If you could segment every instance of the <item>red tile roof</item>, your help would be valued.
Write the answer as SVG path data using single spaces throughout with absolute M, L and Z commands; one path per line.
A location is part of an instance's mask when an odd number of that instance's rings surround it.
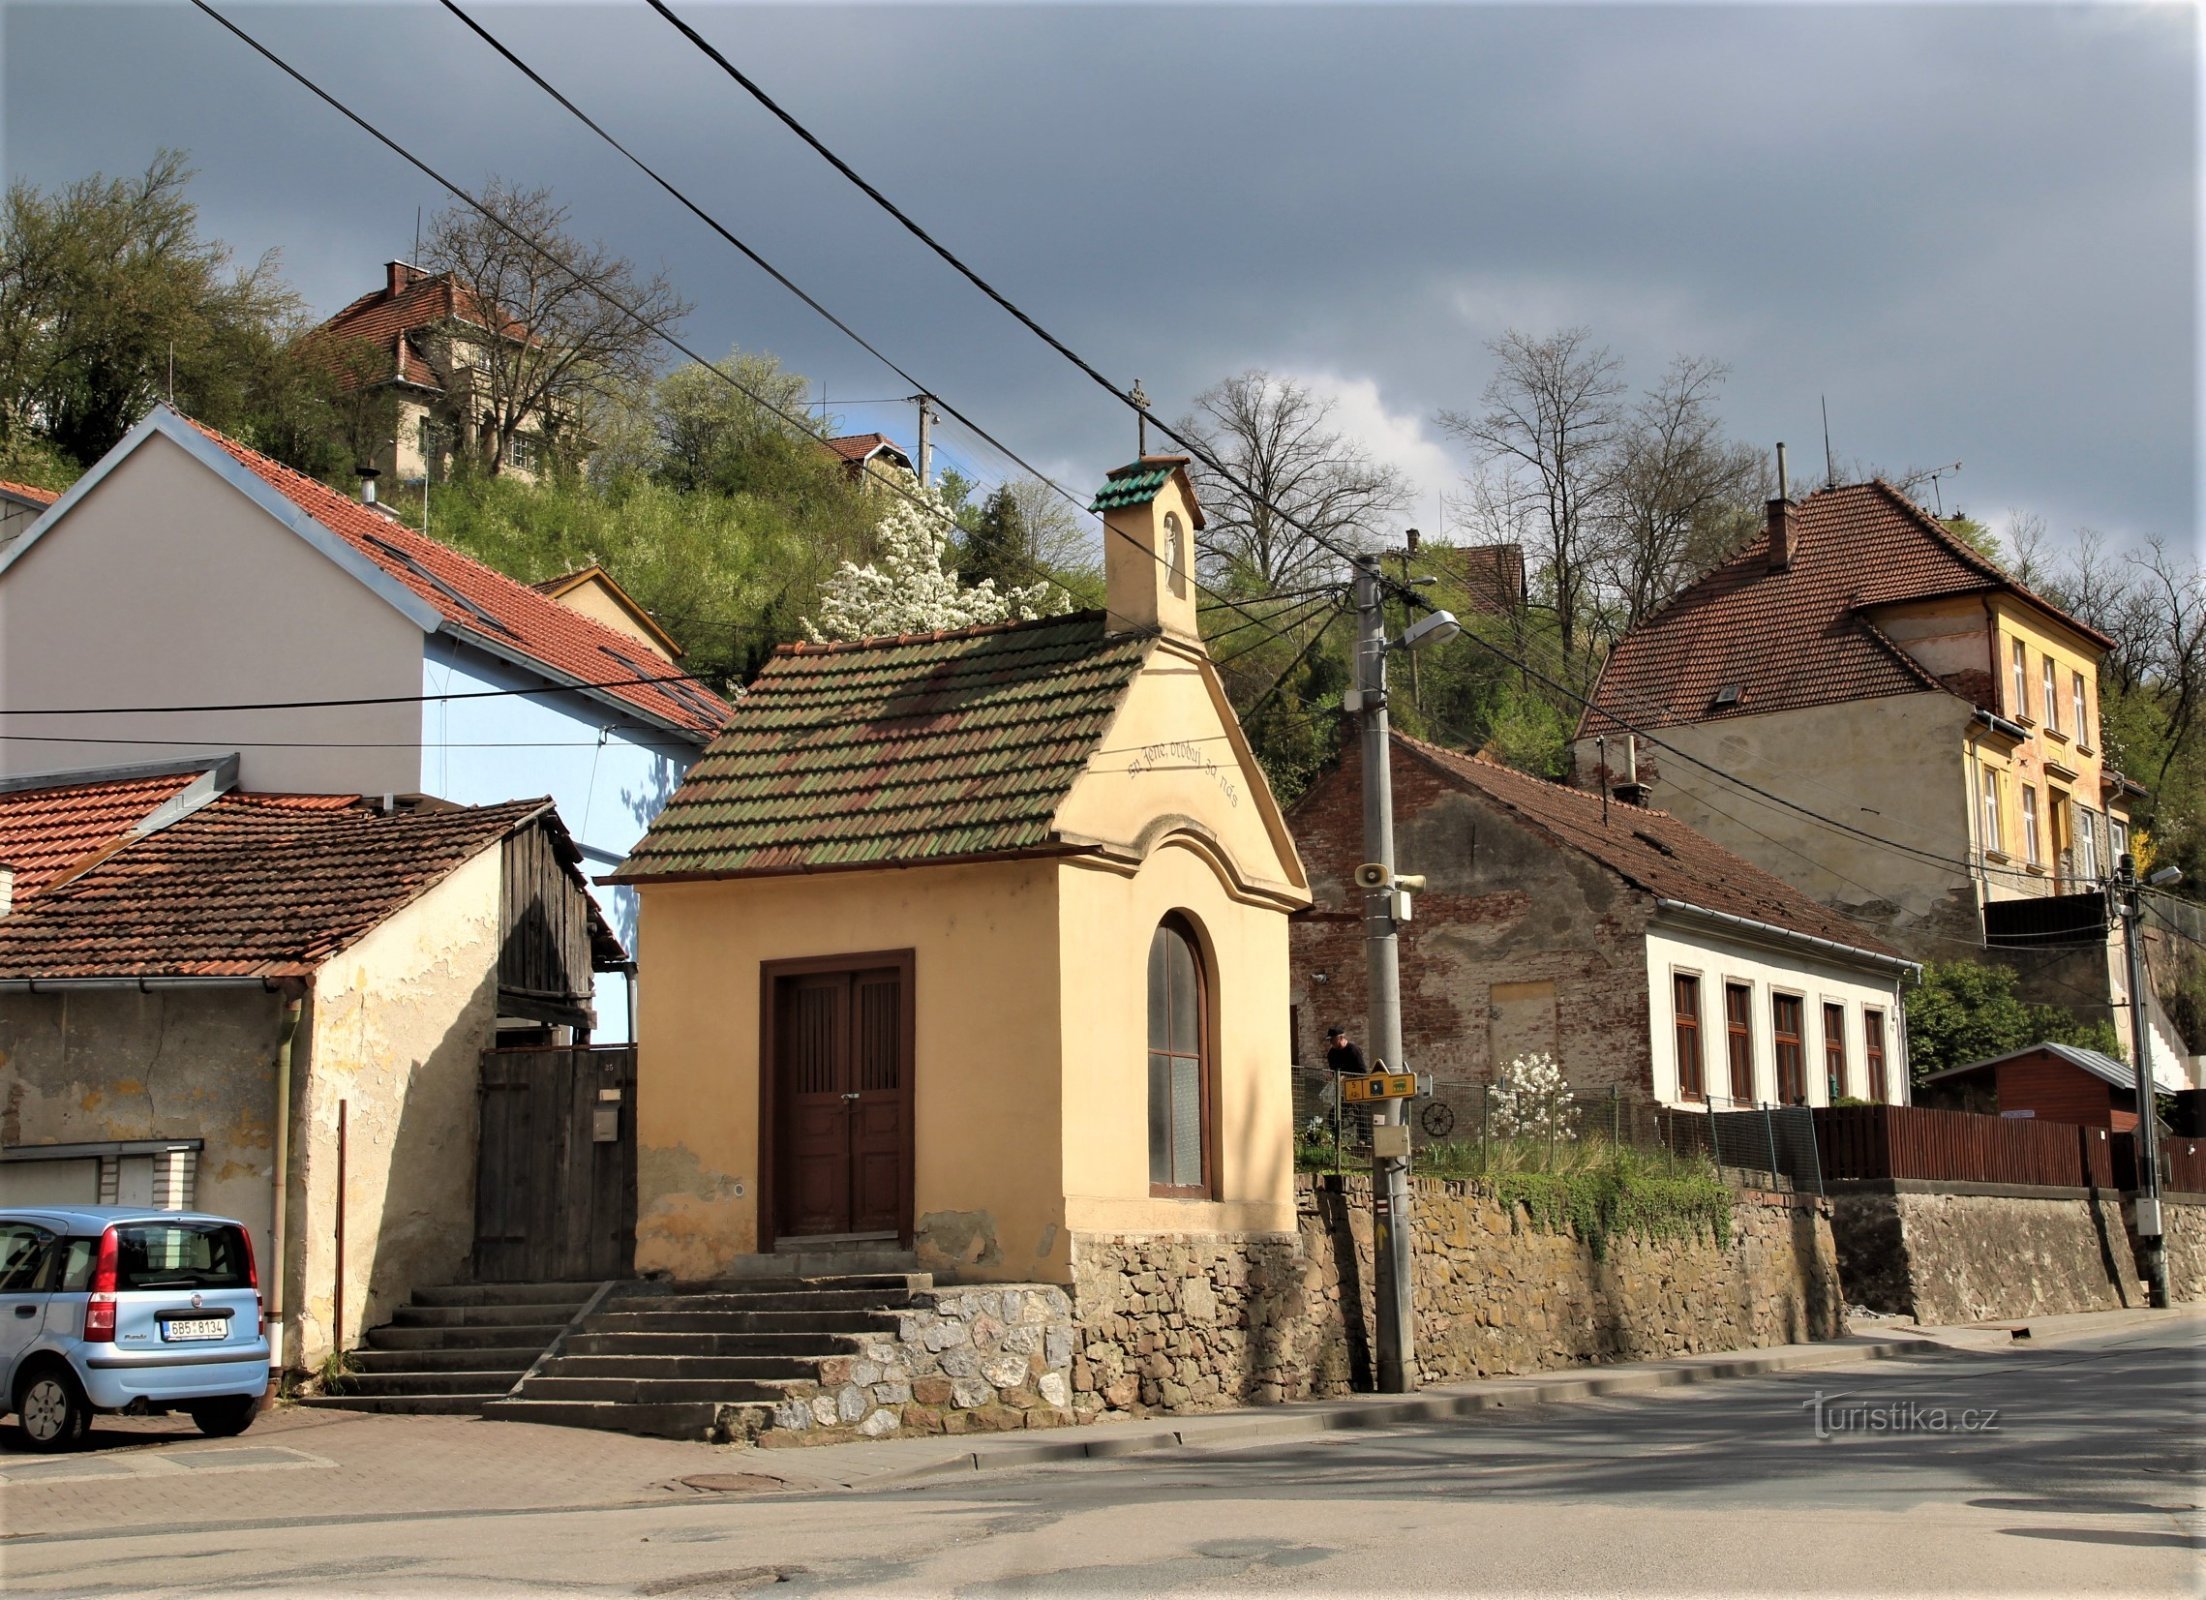
M 1444 779 L 1478 792 L 1563 846 L 1577 850 L 1649 894 L 1711 911 L 1740 917 L 1899 960 L 1899 952 L 1869 932 L 1663 812 L 1612 801 L 1605 809 L 1600 795 L 1540 780 L 1489 760 L 1452 751 L 1396 733 L 1393 737 L 1397 753 L 1425 764 Z
M 52 787 L 0 792 L 0 865 L 14 868 L 12 896 L 17 906 L 69 868 L 119 841 L 158 807 L 198 779 L 199 771 L 182 770 L 158 775 L 64 784 Z
M 373 382 L 387 377 L 441 389 L 444 380 L 422 356 L 409 335 L 454 319 L 487 328 L 503 320 L 486 312 L 481 301 L 450 274 L 426 274 L 410 267 L 398 269 L 416 275 L 394 294 L 388 285 L 356 299 L 305 336 L 303 343 L 308 350 L 325 352 L 332 367 L 343 371 L 363 346 L 387 357 L 389 365 Z M 507 322 L 508 331 L 521 332 L 519 325 Z
M 119 850 L 92 869 L 0 919 L 0 978 L 216 976 L 302 977 L 442 880 L 452 870 L 549 809 L 548 800 L 384 815 L 361 805 L 357 797 L 231 794 Z
M 57 492 L 0 479 L 0 494 L 33 502 L 42 506 L 50 506 L 59 497 Z
M 1644 728 L 1916 692 L 1964 692 L 1970 685 L 1939 681 L 1874 625 L 1870 613 L 1884 606 L 1969 593 L 2011 593 L 2102 645 L 2111 642 L 2011 579 L 1892 486 L 1879 481 L 1818 491 L 1800 502 L 1793 559 L 1785 572 L 1770 571 L 1767 530 L 1625 635 L 1611 652 L 1578 731 L 1580 737 L 1623 731 L 1616 718 Z M 1718 706 L 1715 695 L 1730 684 L 1739 686 L 1736 702 Z
M 905 451 L 885 434 L 870 433 L 824 438 L 821 442 L 829 451 L 841 459 L 847 469 L 854 473 L 860 471 L 874 455 L 885 452 L 893 456 L 898 464 L 912 471 L 912 463 Z
M 441 613 L 455 631 L 536 662 L 557 680 L 606 685 L 625 678 L 665 678 L 675 671 L 640 648 L 633 638 L 572 610 L 523 583 L 478 562 L 207 427 L 192 424 L 278 492 Z M 675 682 L 620 684 L 600 690 L 665 725 L 709 738 L 731 714 L 727 700 L 687 678 Z

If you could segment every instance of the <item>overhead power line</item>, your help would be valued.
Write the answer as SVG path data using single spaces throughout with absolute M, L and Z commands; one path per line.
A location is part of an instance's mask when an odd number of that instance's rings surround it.
M 1189 440 L 1153 416 L 1146 407 L 977 272 L 863 176 L 661 0 L 645 1 L 757 102 L 961 276 L 1070 363 L 1157 430 L 1287 524 L 1339 558 L 1353 561 L 1352 553 L 1270 501 L 1226 467 L 1198 442 Z M 1762 799 L 1879 846 L 1973 873 L 1975 864 L 1895 841 L 1820 813 L 1719 769 L 1605 709 L 1603 713 L 1626 731 Z M 1591 710 L 1594 702 L 1482 639 L 1480 646 Z M 1427 609 L 1429 602 L 1413 588 L 1380 575 L 1382 586 L 1408 604 Z
M 984 278 L 861 175 L 661 0 L 646 0 L 650 6 L 762 106 L 943 261 L 1027 329 L 1140 418 L 1255 503 L 1264 506 L 1288 526 L 1343 561 L 1353 561 L 1356 554 L 1272 502 L 1222 462 L 1198 440 L 1191 440 L 1156 417 L 1132 390 L 1121 390 L 1110 378 Z M 1429 603 L 1414 588 L 1381 575 L 1382 587 L 1407 604 L 1429 610 Z
M 793 414 L 711 362 L 664 326 L 630 305 L 600 279 L 584 273 L 506 221 L 469 192 L 406 148 L 230 19 L 207 0 L 191 0 L 194 6 L 288 77 L 526 249 L 589 290 L 639 328 L 656 337 L 801 434 L 812 435 L 810 422 Z M 1083 598 L 1060 578 L 1030 560 L 1020 559 L 1023 566 L 1076 602 Z M 883 480 L 887 488 L 932 515 L 943 514 L 924 497 L 894 480 Z M 945 404 L 964 426 L 995 443 L 986 432 Z M 1037 477 L 1065 495 L 1063 487 L 1037 473 Z M 1163 565 L 1162 552 L 1142 552 Z M 1005 449 L 1006 456 L 1026 467 L 1019 457 Z M 1220 596 L 1239 610 L 1239 604 Z
M 0 708 L 0 716 L 76 716 L 207 713 L 332 708 L 551 695 L 581 691 L 680 683 L 710 690 L 710 686 L 689 673 L 548 684 L 534 687 L 457 691 L 426 694 L 151 706 L 100 706 L 65 708 Z
M 781 270 L 606 129 L 453 0 L 439 0 L 444 8 L 534 85 L 614 149 L 669 196 L 793 296 L 920 393 L 926 394 L 958 423 L 1034 479 L 1048 487 L 1083 514 L 1093 514 L 1084 501 L 1022 457 L 927 384 L 908 371 Z M 1239 603 L 1198 583 L 1197 587 L 1226 606 L 1239 610 Z M 1049 581 L 1058 581 L 1037 563 L 1027 562 L 1029 568 Z

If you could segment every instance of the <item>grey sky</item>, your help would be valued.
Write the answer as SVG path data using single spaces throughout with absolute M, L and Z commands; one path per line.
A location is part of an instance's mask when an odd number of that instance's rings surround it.
M 741 7 L 672 2 L 844 156 L 1072 345 L 1176 416 L 1207 382 L 1250 365 L 1298 374 L 1340 396 L 1342 420 L 1418 478 L 1427 508 L 1465 466 L 1436 436 L 1434 410 L 1475 405 L 1496 333 L 1586 323 L 1646 382 L 1679 350 L 1715 356 L 1735 369 L 1722 408 L 1734 433 L 1819 464 L 1822 393 L 1841 463 L 1966 467 L 1943 485 L 1946 507 L 2198 541 L 2198 21 L 2192 7 L 984 7 Z M 483 6 L 475 13 L 571 96 L 901 363 L 1078 492 L 1132 451 L 1132 426 L 1105 396 L 926 254 L 642 5 Z M 49 187 L 92 170 L 136 171 L 162 143 L 192 151 L 204 225 L 247 255 L 279 245 L 290 277 L 322 312 L 373 286 L 444 196 L 186 5 L 8 4 L 4 11 L 7 174 Z M 911 408 L 855 404 L 901 393 L 899 382 L 749 266 L 431 4 L 236 6 L 239 23 L 454 178 L 554 185 L 582 230 L 668 269 L 699 307 L 683 332 L 695 349 L 767 348 L 817 381 L 848 426 L 911 436 Z M 993 480 L 1007 465 L 953 426 L 942 437 L 954 460 Z

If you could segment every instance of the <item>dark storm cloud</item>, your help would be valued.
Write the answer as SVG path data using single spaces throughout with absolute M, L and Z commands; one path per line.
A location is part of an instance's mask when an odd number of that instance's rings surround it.
M 1475 404 L 1494 334 L 1586 323 L 1646 380 L 1679 350 L 1730 362 L 1726 416 L 1742 436 L 1814 447 L 1825 393 L 1841 458 L 1893 466 L 1968 463 L 1947 488 L 1972 510 L 2195 539 L 2196 22 L 2190 9 L 1914 8 L 742 8 L 689 6 L 691 19 L 855 164 L 1075 346 L 1176 413 L 1210 380 L 1255 364 L 1324 382 L 1375 444 L 1438 489 L 1448 471 L 1428 420 L 1435 408 Z M 1112 404 L 928 256 L 643 7 L 487 7 L 480 13 L 513 47 L 907 367 L 1079 489 L 1132 448 Z M 193 151 L 205 221 L 245 253 L 280 244 L 293 280 L 325 311 L 372 285 L 440 194 L 186 6 L 10 6 L 5 17 L 8 171 L 37 184 L 136 168 L 161 143 Z M 909 434 L 909 410 L 849 406 L 900 384 L 770 284 L 432 6 L 240 8 L 238 20 L 455 178 L 554 184 L 584 229 L 670 270 L 700 307 L 684 331 L 699 350 L 764 346 L 819 380 L 851 424 Z M 956 455 L 995 476 L 1005 465 L 950 429 Z

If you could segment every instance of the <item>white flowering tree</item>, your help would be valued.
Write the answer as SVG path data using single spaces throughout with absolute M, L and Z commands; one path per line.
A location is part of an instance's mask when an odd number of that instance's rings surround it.
M 1490 1127 L 1497 1136 L 1571 1140 L 1577 1137 L 1579 1108 L 1555 1060 L 1542 1052 L 1515 1058 L 1494 1081 L 1490 1094 Z
M 879 558 L 861 567 L 846 560 L 823 585 L 819 619 L 803 618 L 804 629 L 814 643 L 946 630 L 1017 620 L 1029 620 L 1063 609 L 1050 603 L 1048 584 L 999 589 L 992 579 L 968 587 L 943 563 L 955 524 L 940 494 L 909 482 L 877 526 Z

